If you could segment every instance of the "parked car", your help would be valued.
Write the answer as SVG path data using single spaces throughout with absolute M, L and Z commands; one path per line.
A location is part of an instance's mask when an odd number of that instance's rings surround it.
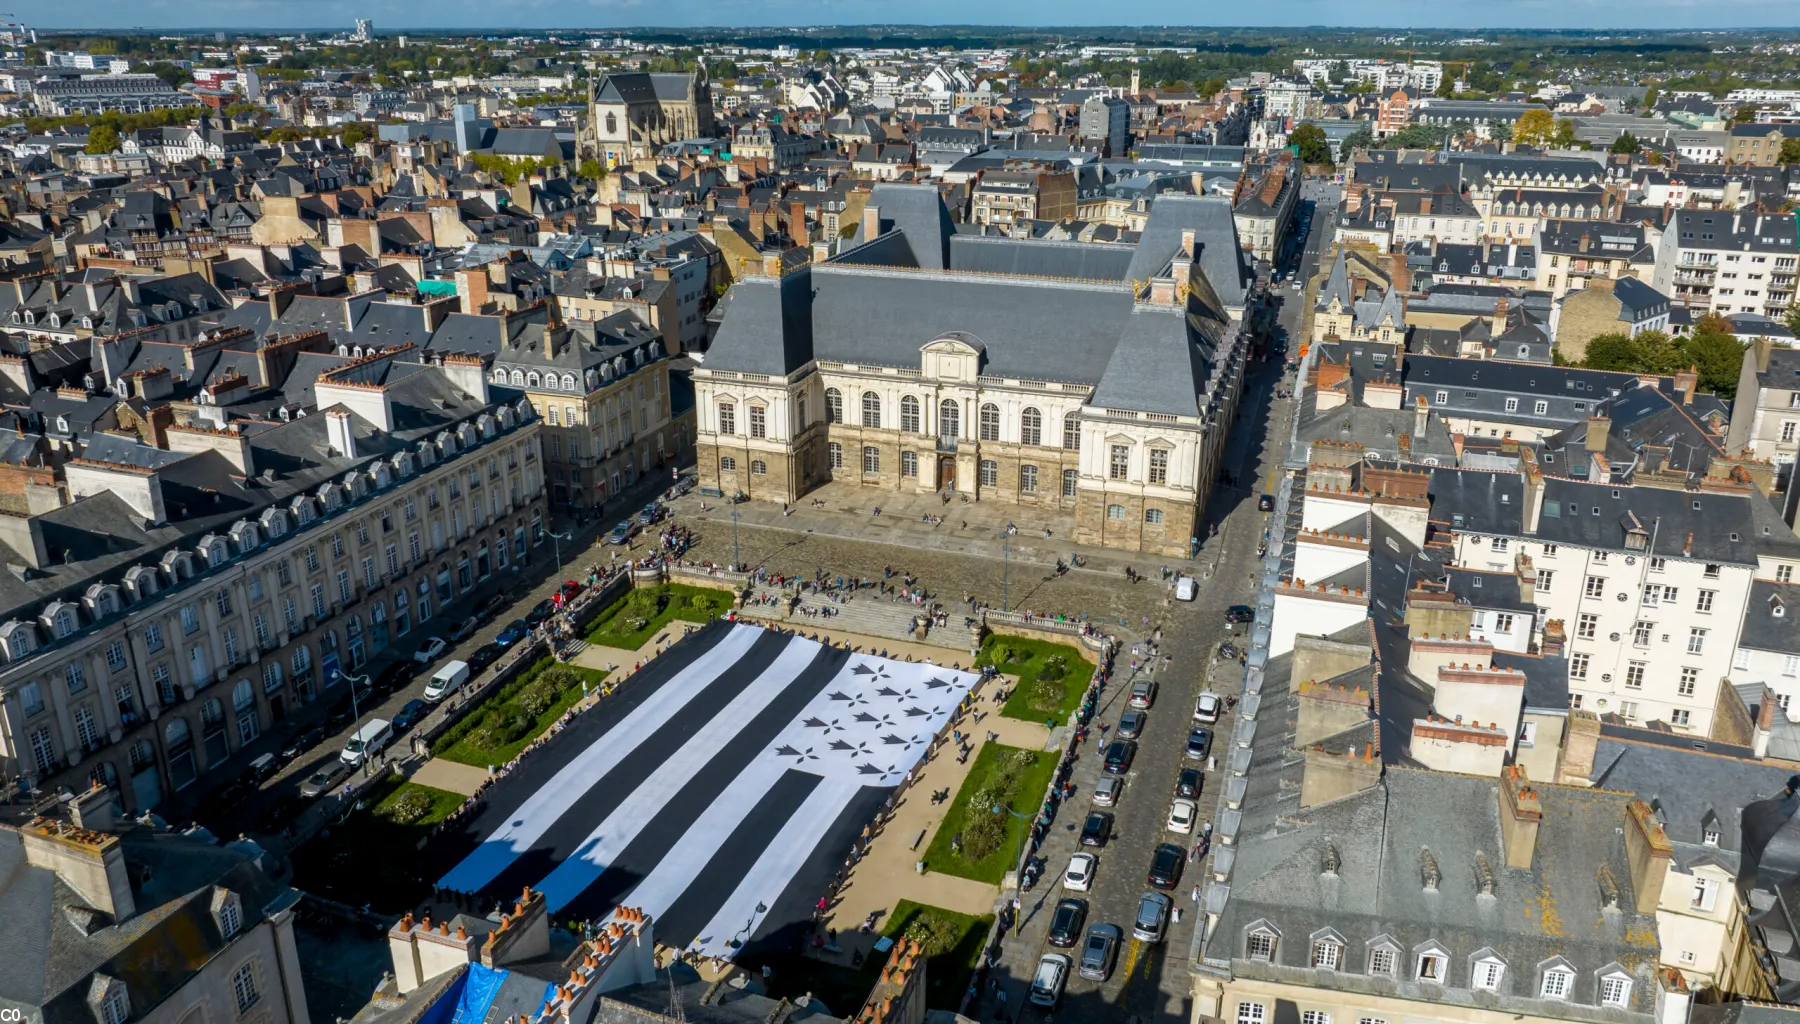
M 1141 896 L 1133 923 L 1133 938 L 1150 943 L 1159 942 L 1163 937 L 1172 907 L 1172 899 L 1165 894 L 1153 892 L 1145 892 Z
M 1141 710 L 1131 709 L 1122 714 L 1115 733 L 1116 737 L 1123 740 L 1135 740 L 1141 736 L 1147 723 L 1147 713 Z
M 1172 803 L 1166 822 L 1166 830 L 1182 834 L 1192 834 L 1197 816 L 1197 805 L 1192 799 L 1176 798 Z
M 1275 500 L 1273 495 L 1264 493 L 1258 498 L 1258 511 L 1268 512 L 1274 510 Z
M 1107 746 L 1103 767 L 1106 773 L 1112 775 L 1122 775 L 1129 771 L 1136 752 L 1136 743 L 1130 740 L 1116 740 Z
M 321 743 L 324 737 L 324 729 L 319 726 L 312 726 L 298 733 L 281 751 L 281 756 L 284 761 L 292 761 L 313 747 Z
M 614 545 L 626 545 L 630 540 L 635 528 L 634 523 L 628 520 L 616 525 L 607 537 L 607 543 Z
M 417 664 L 407 661 L 390 663 L 377 673 L 370 688 L 375 696 L 384 696 L 392 693 L 401 688 L 416 675 Z M 363 699 L 359 694 L 359 702 Z
M 375 718 L 359 728 L 346 743 L 340 754 L 340 760 L 351 768 L 360 767 L 368 759 L 380 754 L 393 738 L 394 730 L 391 721 Z
M 300 794 L 309 799 L 318 797 L 330 791 L 350 773 L 350 767 L 338 759 L 334 758 L 322 766 L 300 785 Z
M 1175 596 L 1178 601 L 1189 602 L 1196 600 L 1198 590 L 1197 583 L 1194 578 L 1185 575 L 1177 577 L 1176 581 Z
M 428 713 L 428 706 L 425 701 L 416 699 L 407 702 L 394 716 L 392 720 L 393 729 L 397 732 L 412 728 Z
M 448 645 L 442 637 L 432 636 L 425 641 L 413 655 L 413 661 L 419 664 L 427 664 L 434 660 L 446 650 Z
M 527 613 L 524 620 L 528 625 L 534 627 L 547 619 L 553 614 L 555 609 L 554 602 L 547 598 L 534 605 Z
M 559 591 L 565 603 L 571 601 L 580 594 L 584 588 L 580 583 L 574 580 L 567 580 L 562 585 Z
M 250 764 L 248 773 L 253 785 L 258 785 L 278 772 L 280 767 L 280 763 L 275 753 L 264 753 L 253 759 Z
M 1076 853 L 1071 856 L 1063 876 L 1062 885 L 1065 890 L 1086 892 L 1091 889 L 1097 867 L 1097 856 L 1087 853 Z
M 1104 776 L 1096 782 L 1093 792 L 1092 801 L 1096 806 L 1107 807 L 1115 806 L 1122 792 L 1124 782 L 1121 778 L 1110 776 Z
M 452 660 L 439 668 L 427 684 L 423 692 L 424 701 L 435 703 L 464 685 L 471 676 L 470 666 L 464 661 Z M 398 720 L 395 727 L 399 727 Z
M 1224 614 L 1228 624 L 1246 624 L 1254 621 L 1255 611 L 1253 607 L 1239 604 L 1229 607 Z
M 478 617 L 471 615 L 459 622 L 449 635 L 450 642 L 457 643 L 470 637 L 479 629 L 482 623 Z
M 1206 758 L 1210 751 L 1212 735 L 1210 730 L 1203 728 L 1194 728 L 1190 733 L 1184 753 L 1186 758 L 1198 760 Z
M 1045 1007 L 1054 1007 L 1066 983 L 1071 965 L 1070 957 L 1057 953 L 1046 953 L 1041 956 L 1034 974 L 1028 998 L 1032 1004 Z
M 1223 709 L 1224 702 L 1218 694 L 1209 691 L 1198 694 L 1192 718 L 1197 722 L 1208 724 L 1212 724 L 1217 722 Z
M 529 627 L 524 620 L 514 620 L 495 636 L 494 643 L 502 649 L 506 648 L 525 639 L 529 632 Z
M 478 673 L 493 663 L 500 655 L 502 648 L 496 643 L 489 643 L 479 648 L 468 656 L 467 661 L 471 674 Z
M 1132 686 L 1127 703 L 1131 708 L 1142 709 L 1148 709 L 1153 705 L 1157 691 L 1157 683 L 1153 680 L 1146 679 L 1135 682 Z
M 1080 961 L 1079 972 L 1083 978 L 1100 982 L 1106 981 L 1114 965 L 1122 935 L 1121 930 L 1116 926 L 1108 924 L 1096 924 L 1089 928 Z
M 490 596 L 481 602 L 475 610 L 474 615 L 483 623 L 490 621 L 510 604 L 508 597 L 501 592 Z
M 652 502 L 639 511 L 636 516 L 637 524 L 644 527 L 652 526 L 659 521 L 662 515 L 662 509 L 659 504 Z
M 1111 837 L 1113 828 L 1113 815 L 1107 812 L 1093 811 L 1087 815 L 1079 836 L 1079 843 L 1084 846 L 1103 847 Z
M 1073 947 L 1081 936 L 1088 911 L 1088 905 L 1084 900 L 1076 898 L 1064 898 L 1056 904 L 1049 927 L 1047 941 L 1052 947 L 1065 948 Z
M 1183 768 L 1179 774 L 1176 789 L 1176 795 L 1183 798 L 1194 799 L 1199 797 L 1203 788 L 1203 772 L 1197 768 Z
M 355 707 L 349 697 L 345 696 L 329 708 L 326 721 L 326 729 L 334 731 L 340 729 L 354 720 L 356 713 Z
M 1173 889 L 1180 881 L 1186 857 L 1183 847 L 1173 844 L 1163 844 L 1158 846 L 1153 854 L 1151 867 L 1148 873 L 1149 885 L 1166 890 Z

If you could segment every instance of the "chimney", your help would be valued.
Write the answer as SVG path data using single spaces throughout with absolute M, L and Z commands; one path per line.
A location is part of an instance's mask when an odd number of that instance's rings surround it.
M 1415 399 L 1413 433 L 1416 445 L 1423 440 L 1429 425 L 1430 415 L 1430 408 L 1427 399 L 1422 395 L 1417 395 Z
M 1586 450 L 1591 453 L 1599 453 L 1605 450 L 1609 438 L 1610 426 L 1610 418 L 1602 416 L 1597 416 L 1588 418 L 1585 445 Z
M 1771 741 L 1776 709 L 1776 697 L 1774 692 L 1765 686 L 1759 703 L 1753 738 L 1753 751 L 1756 757 L 1761 758 L 1767 756 L 1768 748 Z
M 1672 853 L 1672 846 L 1650 808 L 1643 801 L 1634 799 L 1627 804 L 1624 831 L 1626 852 L 1638 914 L 1653 914 L 1657 910 Z
M 135 916 L 135 906 L 120 840 L 116 836 L 45 818 L 38 818 L 17 830 L 21 837 L 27 864 L 53 871 L 61 881 L 76 891 L 89 906 L 111 916 L 115 922 L 123 922 Z M 110 803 L 110 791 L 101 789 L 102 796 Z
M 1511 868 L 1529 870 L 1533 865 L 1537 836 L 1542 817 L 1541 799 L 1533 787 L 1523 765 L 1513 764 L 1502 770 L 1499 787 L 1500 823 L 1506 865 Z
M 350 413 L 343 409 L 328 409 L 326 414 L 329 445 L 334 455 L 353 459 L 357 457 L 357 451 L 353 427 L 354 422 Z
M 1505 332 L 1507 328 L 1507 322 L 1509 310 L 1509 298 L 1503 295 L 1498 298 L 1495 303 L 1492 327 L 1493 333 L 1497 336 Z
M 460 312 L 467 314 L 480 314 L 488 303 L 489 289 L 489 277 L 485 267 L 458 269 L 455 273 L 456 287 L 460 302 Z
M 1526 534 L 1535 534 L 1540 522 L 1545 492 L 1543 477 L 1536 460 L 1535 454 L 1530 448 L 1520 447 L 1520 466 L 1524 494 L 1523 525 Z
M 880 211 L 878 206 L 871 203 L 864 207 L 862 214 L 862 229 L 864 242 L 870 241 L 879 236 L 880 232 Z
M 1586 254 L 1589 250 L 1591 242 L 1591 238 L 1589 233 L 1585 232 L 1580 237 L 1578 247 L 1578 252 Z
M 69 807 L 70 818 L 75 827 L 96 832 L 111 832 L 115 823 L 115 817 L 112 804 L 112 792 L 110 788 L 97 784 L 70 802 Z
M 1683 405 L 1691 405 L 1694 394 L 1697 388 L 1697 367 L 1691 367 L 1688 369 L 1677 372 L 1674 376 L 1674 387 Z

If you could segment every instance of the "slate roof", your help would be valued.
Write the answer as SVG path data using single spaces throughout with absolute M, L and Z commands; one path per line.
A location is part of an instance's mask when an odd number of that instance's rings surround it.
M 1770 580 L 1758 579 L 1752 582 L 1738 644 L 1742 648 L 1786 654 L 1800 655 L 1800 585 L 1778 583 Z

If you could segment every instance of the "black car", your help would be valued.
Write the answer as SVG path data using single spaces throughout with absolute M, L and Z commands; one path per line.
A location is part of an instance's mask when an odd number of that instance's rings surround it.
M 535 627 L 550 617 L 554 610 L 553 600 L 544 599 L 532 607 L 525 616 L 525 622 L 529 625 Z
M 281 751 L 281 756 L 284 761 L 292 761 L 308 750 L 322 742 L 324 738 L 323 728 L 319 726 L 314 726 L 304 730 L 294 737 Z
M 1226 622 L 1236 624 L 1243 624 L 1252 622 L 1255 617 L 1255 611 L 1253 607 L 1246 605 L 1235 605 L 1228 608 L 1225 613 Z
M 396 732 L 408 729 L 417 724 L 429 711 L 429 707 L 423 700 L 413 700 L 408 702 L 392 717 L 391 724 Z
M 351 701 L 346 697 L 331 706 L 328 712 L 326 723 L 326 729 L 335 731 L 349 725 L 357 716 Z
M 1190 733 L 1184 753 L 1184 757 L 1197 760 L 1205 758 L 1209 755 L 1212 735 L 1210 730 L 1203 728 L 1194 728 Z
M 1199 768 L 1186 768 L 1181 771 L 1178 777 L 1176 792 L 1177 797 L 1192 799 L 1196 798 L 1201 794 L 1203 787 L 1203 774 Z
M 1274 510 L 1275 500 L 1273 494 L 1262 494 L 1258 500 L 1258 507 L 1259 511 L 1267 512 Z
M 1104 847 L 1111 837 L 1114 819 L 1111 813 L 1099 811 L 1092 811 L 1086 817 L 1078 839 L 1082 846 Z
M 384 696 L 404 687 L 417 673 L 415 664 L 409 661 L 399 661 L 388 664 L 375 678 L 372 689 L 374 694 Z M 359 691 L 358 701 L 364 699 Z
M 1120 739 L 1135 740 L 1141 736 L 1147 721 L 1147 712 L 1136 709 L 1131 709 L 1122 714 L 1115 734 Z
M 1104 770 L 1107 774 L 1122 775 L 1128 772 L 1135 755 L 1137 747 L 1136 743 L 1130 740 L 1116 740 L 1107 747 L 1104 759 Z
M 1088 910 L 1086 901 L 1076 898 L 1065 898 L 1057 903 L 1052 917 L 1047 940 L 1050 946 L 1061 948 L 1069 948 L 1075 945 L 1082 933 Z
M 474 616 L 483 623 L 490 621 L 500 612 L 508 606 L 509 601 L 505 594 L 493 594 L 486 599 L 475 609 Z
M 478 673 L 494 662 L 502 652 L 498 644 L 490 643 L 482 646 L 470 654 L 467 659 L 471 674 Z
M 1148 883 L 1155 887 L 1166 890 L 1173 889 L 1180 881 L 1186 857 L 1184 849 L 1180 846 L 1173 844 L 1163 844 L 1156 847 L 1148 875 Z

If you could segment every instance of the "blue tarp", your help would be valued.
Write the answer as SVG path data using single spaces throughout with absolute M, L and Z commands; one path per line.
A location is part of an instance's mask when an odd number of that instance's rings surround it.
M 478 962 L 470 962 L 467 977 L 450 1024 L 482 1024 L 501 985 L 508 975 L 508 971 L 489 968 Z

